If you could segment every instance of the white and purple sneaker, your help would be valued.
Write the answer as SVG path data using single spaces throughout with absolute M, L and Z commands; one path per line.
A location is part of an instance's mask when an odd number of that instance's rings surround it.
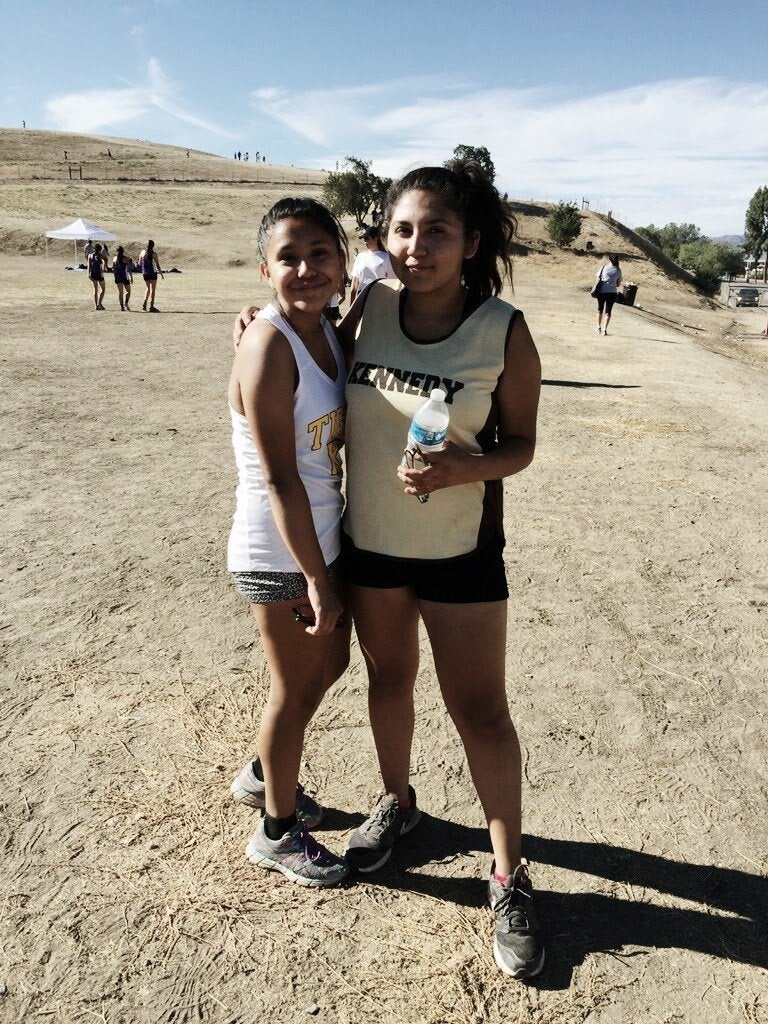
M 291 880 L 301 885 L 311 887 L 323 887 L 336 885 L 347 877 L 350 869 L 344 860 L 337 857 L 316 841 L 307 830 L 305 823 L 299 819 L 296 825 L 278 840 L 270 840 L 265 833 L 262 820 L 246 846 L 246 856 L 253 863 L 266 869 L 279 871 Z

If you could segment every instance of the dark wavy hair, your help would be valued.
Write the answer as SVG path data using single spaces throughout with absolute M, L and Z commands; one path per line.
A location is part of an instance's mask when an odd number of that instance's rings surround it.
M 259 259 L 264 261 L 266 244 L 270 234 L 276 224 L 285 219 L 294 218 L 307 220 L 315 224 L 333 239 L 340 254 L 348 261 L 348 241 L 343 228 L 337 217 L 325 206 L 313 199 L 305 198 L 284 198 L 276 203 L 264 216 L 259 227 L 257 244 Z
M 482 298 L 500 294 L 505 277 L 512 285 L 512 251 L 517 225 L 515 217 L 481 167 L 472 161 L 454 160 L 441 167 L 422 167 L 408 173 L 392 185 L 387 195 L 384 211 L 384 230 L 388 232 L 393 210 L 400 198 L 409 191 L 426 191 L 438 196 L 446 206 L 461 218 L 467 238 L 477 231 L 480 239 L 474 256 L 464 261 L 462 272 L 463 283 L 472 294 Z

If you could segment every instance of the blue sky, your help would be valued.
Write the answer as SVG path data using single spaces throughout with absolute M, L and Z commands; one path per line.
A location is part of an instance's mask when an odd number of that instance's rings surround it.
M 281 3 L 180 0 L 77 2 L 0 0 L 0 123 L 147 139 L 231 155 L 236 149 L 262 152 L 273 162 L 331 169 L 348 154 L 372 160 L 377 172 L 394 176 L 419 163 L 443 162 L 458 143 L 488 146 L 496 165 L 498 188 L 520 199 L 590 200 L 593 210 L 610 211 L 630 224 L 694 222 L 707 234 L 741 233 L 746 206 L 756 188 L 768 184 L 768 75 L 765 63 L 765 16 L 758 4 L 737 13 L 711 0 L 573 3 L 566 0 L 474 0 L 411 0 Z

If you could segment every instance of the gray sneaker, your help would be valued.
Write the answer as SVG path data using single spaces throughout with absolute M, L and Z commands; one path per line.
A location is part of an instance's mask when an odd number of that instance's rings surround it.
M 304 822 L 300 821 L 279 840 L 270 840 L 265 833 L 262 820 L 246 846 L 246 856 L 253 863 L 266 869 L 279 871 L 293 881 L 303 886 L 320 887 L 336 885 L 349 875 L 349 868 L 345 861 L 335 856 L 310 835 Z
M 382 796 L 365 822 L 351 834 L 345 856 L 350 867 L 362 873 L 369 873 L 381 867 L 391 856 L 392 848 L 397 840 L 412 830 L 420 820 L 421 812 L 417 807 L 415 791 L 409 785 L 410 808 L 402 810 L 396 797 L 389 795 Z
M 499 969 L 509 976 L 518 979 L 524 979 L 537 975 L 544 967 L 545 953 L 538 922 L 533 911 L 533 893 L 528 871 L 527 861 L 523 859 L 511 876 L 507 885 L 503 885 L 495 879 L 493 865 L 489 882 L 489 902 L 495 916 L 494 958 Z
M 250 807 L 261 809 L 265 809 L 266 804 L 265 789 L 265 783 L 257 778 L 253 769 L 253 762 L 248 762 L 239 775 L 232 783 L 231 791 L 235 801 Z M 302 786 L 298 783 L 296 793 L 296 815 L 303 820 L 309 829 L 316 828 L 323 818 L 323 809 L 317 802 L 305 793 Z

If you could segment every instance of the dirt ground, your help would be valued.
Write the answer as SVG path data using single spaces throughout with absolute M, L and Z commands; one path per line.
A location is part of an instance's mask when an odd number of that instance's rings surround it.
M 507 566 L 509 579 L 508 692 L 524 750 L 524 842 L 548 939 L 548 967 L 532 985 L 514 983 L 496 971 L 491 954 L 492 921 L 484 902 L 489 846 L 461 747 L 443 711 L 426 643 L 418 682 L 413 777 L 426 818 L 382 873 L 329 892 L 309 892 L 249 864 L 242 853 L 256 816 L 230 802 L 229 781 L 251 753 L 267 682 L 261 650 L 248 614 L 225 573 L 225 549 L 235 485 L 225 396 L 233 312 L 248 298 L 264 299 L 251 265 L 212 268 L 193 261 L 158 284 L 159 315 L 120 312 L 109 281 L 105 313 L 90 308 L 86 275 L 63 271 L 63 257 L 4 256 L 1 300 L 4 413 L 0 438 L 3 539 L 0 659 L 4 666 L 0 713 L 2 829 L 0 969 L 0 1021 L 161 1022 L 382 1024 L 756 1022 L 767 1021 L 765 672 L 768 601 L 765 437 L 768 432 L 768 342 L 760 339 L 766 311 L 713 309 L 642 262 L 630 264 L 645 311 L 616 308 L 610 337 L 594 334 L 594 304 L 585 291 L 597 263 L 540 257 L 533 251 L 517 260 L 515 301 L 525 311 L 541 352 L 545 376 L 536 462 L 506 485 Z M 324 703 L 308 734 L 302 778 L 329 810 L 321 838 L 338 851 L 377 795 L 376 761 L 366 713 L 365 673 L 355 644 L 350 669 Z

